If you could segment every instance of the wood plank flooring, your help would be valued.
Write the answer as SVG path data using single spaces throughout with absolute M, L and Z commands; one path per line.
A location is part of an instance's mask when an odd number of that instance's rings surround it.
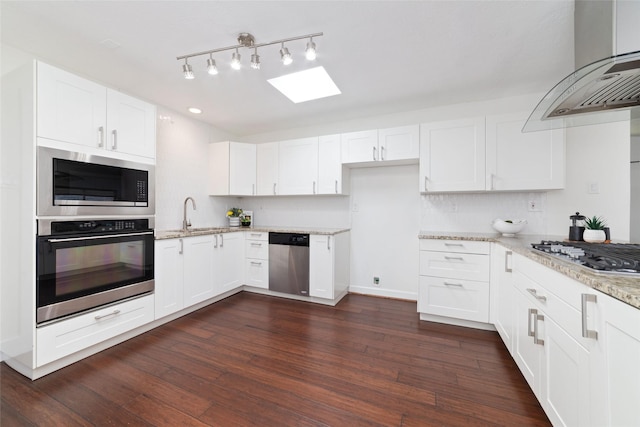
M 418 321 L 416 303 L 349 294 L 335 308 L 243 292 L 172 322 L 33 382 L 21 376 L 3 363 L 0 368 L 1 426 L 88 426 L 93 425 L 176 426 L 547 426 L 549 421 L 496 333 Z

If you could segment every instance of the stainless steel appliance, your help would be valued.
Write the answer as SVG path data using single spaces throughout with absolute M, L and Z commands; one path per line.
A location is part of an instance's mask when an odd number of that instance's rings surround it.
M 271 232 L 269 235 L 269 289 L 278 292 L 308 296 L 309 294 L 309 234 L 304 234 Z
M 535 249 L 568 261 L 574 262 L 602 273 L 621 274 L 637 275 L 640 274 L 640 244 L 598 244 L 579 242 L 574 242 L 568 243 L 556 241 L 542 241 L 539 243 L 533 243 L 532 246 Z
M 44 147 L 37 147 L 37 205 L 36 210 L 38 216 L 140 215 L 155 215 L 154 192 L 154 179 L 155 169 L 153 165 L 60 150 Z
M 103 306 L 117 301 L 152 292 L 154 288 L 154 244 L 153 219 L 149 218 L 139 219 L 96 219 L 65 221 L 39 220 L 36 259 L 36 319 L 39 326 L 46 322 Z

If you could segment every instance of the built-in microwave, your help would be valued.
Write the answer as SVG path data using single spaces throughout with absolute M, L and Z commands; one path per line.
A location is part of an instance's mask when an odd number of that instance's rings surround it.
M 154 182 L 155 169 L 154 165 L 98 156 L 77 152 L 72 152 L 45 147 L 37 147 L 37 204 L 36 211 L 39 216 L 136 215 L 155 215 Z

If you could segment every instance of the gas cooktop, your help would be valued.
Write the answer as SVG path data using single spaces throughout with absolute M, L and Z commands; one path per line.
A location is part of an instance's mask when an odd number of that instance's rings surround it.
M 541 241 L 541 243 L 532 243 L 532 247 L 537 250 L 548 253 L 563 259 L 574 262 L 602 273 L 629 274 L 640 274 L 640 244 L 598 244 L 579 242 Z

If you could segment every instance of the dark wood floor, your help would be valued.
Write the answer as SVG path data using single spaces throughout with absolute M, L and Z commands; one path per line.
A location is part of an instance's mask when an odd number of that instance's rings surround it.
M 335 308 L 246 293 L 236 295 L 151 331 L 33 382 L 16 373 L 5 364 L 1 365 L 1 426 L 5 427 L 17 425 L 66 426 L 82 425 L 231 426 L 456 426 L 501 425 L 510 426 L 549 425 L 548 420 L 496 333 L 418 321 L 415 303 L 350 294 Z

